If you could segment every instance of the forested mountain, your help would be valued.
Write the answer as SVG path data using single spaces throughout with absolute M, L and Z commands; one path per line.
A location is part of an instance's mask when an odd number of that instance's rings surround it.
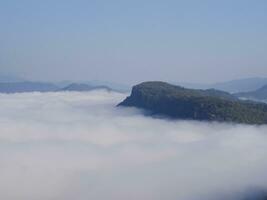
M 124 100 L 119 106 L 132 106 L 148 110 L 153 115 L 163 115 L 171 118 L 180 119 L 205 120 L 210 121 L 230 122 L 252 124 L 263 124 L 267 123 L 267 104 L 253 102 L 251 101 L 241 101 L 234 96 L 228 93 L 216 90 L 204 90 L 188 89 L 163 82 L 145 82 L 133 87 L 131 95 Z

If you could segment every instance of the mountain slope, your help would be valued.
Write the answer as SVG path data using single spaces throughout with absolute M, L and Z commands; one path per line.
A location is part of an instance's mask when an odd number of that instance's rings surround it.
M 187 89 L 162 82 L 145 82 L 133 87 L 131 95 L 117 106 L 132 106 L 148 110 L 153 115 L 163 115 L 177 119 L 189 119 L 200 120 L 229 122 L 253 124 L 263 124 L 267 123 L 267 104 L 263 104 L 252 102 L 242 101 L 227 93 L 215 90 L 201 90 Z
M 249 92 L 237 93 L 234 95 L 240 98 L 252 99 L 259 100 L 267 100 L 267 85 L 266 85 L 262 87 L 261 88 L 254 91 Z
M 250 91 L 255 90 L 267 84 L 267 78 L 248 78 L 246 79 L 242 79 L 225 82 L 213 84 L 209 87 L 213 88 L 229 92 L 231 93 L 246 92 Z
M 267 85 L 267 78 L 248 78 L 244 79 L 239 79 L 230 81 L 222 82 L 211 84 L 207 84 L 191 83 L 187 83 L 179 82 L 181 83 L 176 83 L 174 84 L 180 85 L 184 87 L 198 89 L 206 89 L 213 88 L 219 90 L 225 91 L 231 93 L 247 92 L 252 91 L 264 86 L 265 85 Z

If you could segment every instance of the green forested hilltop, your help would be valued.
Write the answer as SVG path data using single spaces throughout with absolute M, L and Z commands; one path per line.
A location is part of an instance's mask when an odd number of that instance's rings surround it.
M 188 119 L 212 121 L 228 122 L 252 124 L 267 124 L 267 104 L 251 102 L 252 101 L 241 101 L 229 93 L 211 89 L 209 90 L 200 90 L 188 89 L 162 82 L 145 82 L 133 87 L 131 95 L 124 100 L 119 106 L 132 106 L 148 110 L 150 111 L 152 115 L 164 115 L 172 118 L 181 119 Z

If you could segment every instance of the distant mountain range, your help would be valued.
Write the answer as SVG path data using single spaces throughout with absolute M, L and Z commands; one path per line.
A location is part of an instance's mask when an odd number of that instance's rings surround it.
M 89 85 L 87 86 L 94 87 L 106 87 L 108 90 L 108 88 L 114 91 L 123 92 L 129 92 L 131 89 L 131 87 L 127 85 L 123 84 L 116 83 L 103 81 L 72 81 L 64 80 L 66 81 L 62 81 L 54 83 L 55 84 L 60 88 L 64 88 L 70 86 L 72 84 Z
M 125 93 L 130 91 L 131 87 L 123 84 L 113 83 L 114 82 L 96 81 L 69 81 L 69 80 L 57 82 L 47 82 L 33 81 L 29 81 L 19 77 L 8 75 L 2 75 L 0 73 L 0 93 L 11 93 L 34 92 L 47 92 L 70 91 L 78 91 L 82 92 L 101 89 L 104 90 L 109 91 L 113 91 Z
M 69 85 L 68 86 L 61 89 L 59 90 L 62 91 L 84 91 L 99 90 L 99 89 L 108 91 L 112 91 L 112 89 L 106 86 L 93 86 L 86 84 L 81 84 L 73 83 Z
M 211 84 L 192 83 L 178 82 L 172 83 L 175 85 L 179 85 L 187 88 L 200 89 L 214 89 L 223 91 L 231 93 L 234 93 L 247 92 L 259 89 L 260 88 L 267 84 L 267 78 L 258 78 L 257 77 L 253 78 L 239 79 L 235 80 L 222 82 Z M 78 81 L 73 83 L 82 84 L 86 84 L 92 86 L 96 86 L 103 85 L 113 89 L 114 90 L 122 92 L 130 92 L 131 88 L 129 85 L 116 83 L 112 82 L 103 81 L 99 81 L 95 80 L 96 81 Z M 55 83 L 55 84 L 61 88 L 66 87 L 74 82 L 72 81 L 61 81 L 63 82 Z
M 102 85 L 98 86 L 94 86 L 86 84 L 84 84 L 72 83 L 62 88 L 55 84 L 50 83 L 38 82 L 22 81 L 24 82 L 6 82 L 0 83 L 0 93 L 13 93 L 32 92 L 50 92 L 69 91 L 77 91 L 82 92 L 96 90 L 103 89 L 101 90 L 111 91 L 115 91 L 107 86 Z
M 213 88 L 229 92 L 231 93 L 246 92 L 258 89 L 264 86 L 265 85 L 267 85 L 267 78 L 250 78 L 246 79 L 242 79 L 219 83 L 213 84 L 211 88 Z
M 29 82 L 26 81 L 22 82 L 12 82 L 0 83 L 0 93 L 12 93 L 31 92 L 36 92 L 36 91 L 40 92 L 44 92 L 55 91 L 59 89 L 56 85 L 50 83 L 34 82 Z
M 11 76 L 0 76 L 0 93 L 28 92 L 37 91 L 43 92 L 52 91 L 89 91 L 93 89 L 103 89 L 116 91 L 121 92 L 130 92 L 131 87 L 127 85 L 110 82 L 102 81 L 65 81 L 49 83 L 45 82 L 31 81 L 24 80 L 20 78 Z M 241 96 L 247 97 L 248 95 L 252 95 L 251 91 L 255 91 L 258 95 L 253 94 L 253 99 L 259 99 L 265 98 L 265 95 L 262 96 L 260 93 L 265 92 L 262 90 L 258 90 L 267 84 L 267 78 L 249 78 L 247 79 L 243 79 L 224 82 L 212 84 L 206 84 L 184 83 L 179 82 L 177 83 L 172 83 L 175 85 L 180 85 L 186 88 L 201 89 L 211 89 L 223 91 L 228 92 L 233 94 L 237 92 L 237 97 Z M 251 94 L 243 94 L 248 92 Z
M 234 93 L 245 92 L 256 90 L 264 86 L 265 85 L 267 85 L 267 78 L 249 78 L 245 79 L 241 79 L 223 82 L 211 84 L 203 84 L 191 83 L 187 83 L 179 82 L 175 84 L 185 87 L 197 89 L 206 89 L 213 88 L 219 90 L 225 91 L 230 93 Z
M 234 94 L 235 96 L 240 98 L 254 100 L 263 101 L 267 101 L 267 85 L 264 86 L 258 89 L 253 91 L 247 92 L 238 93 Z
M 159 115 L 165 116 L 176 119 L 185 119 L 211 121 L 228 122 L 251 124 L 267 124 L 267 104 L 248 101 L 243 101 L 228 93 L 216 90 L 206 90 L 188 89 L 162 82 L 145 82 L 133 87 L 132 90 L 131 95 L 117 106 L 131 106 L 147 110 L 152 116 Z

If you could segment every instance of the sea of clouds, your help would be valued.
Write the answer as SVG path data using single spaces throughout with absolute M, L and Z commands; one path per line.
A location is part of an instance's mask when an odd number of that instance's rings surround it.
M 245 196 L 267 189 L 267 126 L 255 126 L 187 121 L 174 121 L 145 117 L 140 110 L 129 108 L 119 108 L 115 106 L 125 98 L 125 94 L 102 91 L 94 91 L 85 93 L 73 92 L 44 93 L 0 94 L 0 199 L 7 200 L 140 200 L 216 200 L 241 199 Z

